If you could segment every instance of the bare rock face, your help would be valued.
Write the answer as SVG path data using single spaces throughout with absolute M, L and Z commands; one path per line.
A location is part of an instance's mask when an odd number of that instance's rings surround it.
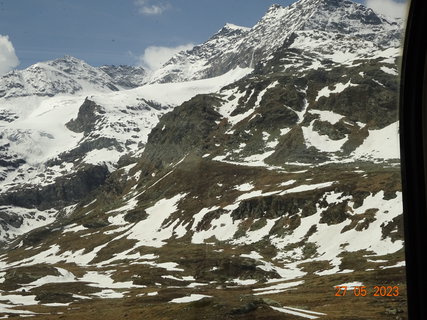
M 22 217 L 12 212 L 8 212 L 7 207 L 4 207 L 0 208 L 0 225 L 1 225 L 3 229 L 8 229 L 9 227 L 18 228 L 22 225 L 23 219 Z
M 70 121 L 66 124 L 67 128 L 75 132 L 79 133 L 84 132 L 86 135 L 91 132 L 95 128 L 96 122 L 100 119 L 102 114 L 106 114 L 102 107 L 98 105 L 94 102 L 86 98 L 84 102 L 79 109 L 77 118 Z
M 215 111 L 215 106 L 219 105 L 221 99 L 206 95 L 198 95 L 180 106 L 174 109 L 174 111 L 165 115 L 151 132 L 148 137 L 147 145 L 142 160 L 147 162 L 152 161 L 156 163 L 155 167 L 166 166 L 171 163 L 179 160 L 189 152 L 195 152 L 199 154 L 205 150 L 206 145 L 212 134 L 218 127 L 217 121 L 222 117 L 219 113 Z
M 105 181 L 109 174 L 108 168 L 101 166 L 89 166 L 70 175 L 58 178 L 53 184 L 37 188 L 31 187 L 27 188 L 23 187 L 18 190 L 11 190 L 4 194 L 0 195 L 0 205 L 10 205 L 27 208 L 38 208 L 42 210 L 55 207 L 60 208 L 74 203 L 86 197 L 92 191 L 99 187 Z
M 116 65 L 106 65 L 99 68 L 110 76 L 113 80 L 115 84 L 124 88 L 127 89 L 135 88 L 142 85 L 146 82 L 147 73 L 144 68 L 124 65 L 114 66 Z

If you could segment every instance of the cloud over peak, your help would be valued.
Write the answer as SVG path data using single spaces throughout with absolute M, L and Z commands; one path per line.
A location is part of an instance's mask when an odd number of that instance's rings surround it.
M 190 44 L 181 45 L 174 47 L 155 46 L 151 46 L 146 48 L 143 55 L 139 57 L 139 64 L 148 69 L 149 70 L 153 71 L 158 69 L 178 52 L 188 50 L 194 47 L 194 44 L 188 43 Z
M 158 2 L 156 3 L 151 3 L 154 1 L 148 0 L 137 0 L 134 2 L 137 8 L 139 13 L 145 15 L 159 15 L 166 11 L 172 7 L 169 3 Z
M 13 45 L 9 39 L 10 38 L 6 35 L 7 36 L 0 35 L 0 76 L 10 71 L 14 68 L 19 65 L 19 60 L 16 55 L 15 52 Z
M 405 2 L 393 0 L 365 0 L 365 5 L 370 8 L 374 10 L 376 12 L 382 14 L 386 16 L 397 18 L 405 18 L 407 13 L 407 3 Z

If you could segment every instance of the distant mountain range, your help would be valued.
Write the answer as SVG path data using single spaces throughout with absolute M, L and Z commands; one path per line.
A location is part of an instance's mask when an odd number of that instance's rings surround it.
M 120 66 L 105 66 L 98 68 L 89 65 L 83 61 L 70 56 L 51 61 L 43 62 L 33 65 L 24 70 L 13 71 L 5 75 L 0 78 L 0 97 L 5 98 L 12 98 L 30 96 L 38 96 L 51 97 L 60 94 L 74 94 L 86 91 L 104 92 L 115 91 L 137 87 L 142 84 L 146 72 L 142 67 Z

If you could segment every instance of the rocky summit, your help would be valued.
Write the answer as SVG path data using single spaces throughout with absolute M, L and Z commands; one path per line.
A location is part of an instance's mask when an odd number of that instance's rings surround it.
M 251 29 L 228 23 L 204 43 L 174 56 L 151 75 L 141 68 L 122 66 L 94 67 L 69 56 L 8 73 L 0 79 L 0 318 L 25 317 L 40 319 L 406 319 L 405 267 L 397 110 L 398 74 L 403 23 L 348 0 L 301 0 L 287 7 L 273 5 Z

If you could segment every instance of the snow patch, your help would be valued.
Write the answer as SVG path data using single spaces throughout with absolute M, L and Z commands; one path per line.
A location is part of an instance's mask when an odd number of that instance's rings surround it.
M 192 294 L 189 296 L 182 297 L 180 298 L 176 298 L 171 300 L 170 303 L 187 303 L 200 300 L 204 298 L 208 298 L 212 297 L 212 296 L 200 294 Z
M 347 88 L 354 86 L 357 86 L 357 84 L 352 84 L 350 79 L 347 83 L 339 83 L 334 86 L 334 89 L 329 89 L 329 86 L 323 88 L 319 91 L 315 101 L 317 101 L 322 97 L 329 97 L 331 93 L 332 94 L 335 93 L 339 93 L 343 91 Z

